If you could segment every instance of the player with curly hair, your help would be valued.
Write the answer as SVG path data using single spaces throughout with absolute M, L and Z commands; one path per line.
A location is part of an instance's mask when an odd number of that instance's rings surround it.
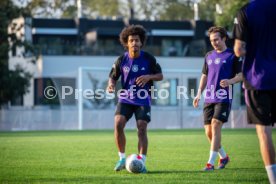
M 126 162 L 125 154 L 126 138 L 124 133 L 124 129 L 127 122 L 132 116 L 134 113 L 138 131 L 138 151 L 144 162 L 145 162 L 148 147 L 147 126 L 151 119 L 150 110 L 151 112 L 151 104 L 150 89 L 153 84 L 153 81 L 159 81 L 163 79 L 162 71 L 160 66 L 156 61 L 155 57 L 141 49 L 145 44 L 147 38 L 146 31 L 142 25 L 131 25 L 124 28 L 120 34 L 120 41 L 121 43 L 127 51 L 116 60 L 110 72 L 107 90 L 109 92 L 114 92 L 116 83 L 120 76 L 122 89 L 121 88 L 119 98 L 115 114 L 114 133 L 116 145 L 118 149 L 118 153 L 120 158 L 114 169 L 115 171 L 119 171 L 125 168 L 125 160 Z M 144 167 L 143 173 L 147 173 L 146 167 Z

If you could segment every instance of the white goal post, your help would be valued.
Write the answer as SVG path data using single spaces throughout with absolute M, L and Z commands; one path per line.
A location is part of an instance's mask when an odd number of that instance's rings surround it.
M 78 130 L 83 130 L 83 95 L 82 93 L 84 88 L 83 83 L 83 75 L 84 71 L 96 71 L 107 72 L 106 79 L 108 76 L 108 72 L 110 69 L 111 68 L 103 67 L 79 67 L 78 70 L 78 93 L 79 91 L 78 98 Z

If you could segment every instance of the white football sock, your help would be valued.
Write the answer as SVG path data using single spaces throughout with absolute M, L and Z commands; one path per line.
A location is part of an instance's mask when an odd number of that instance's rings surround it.
M 120 160 L 124 159 L 125 157 L 125 153 L 118 152 L 118 154 L 120 158 Z
M 223 159 L 227 157 L 227 155 L 224 149 L 223 148 L 222 146 L 219 150 L 219 155 L 221 159 Z
M 138 154 L 142 157 L 143 162 L 145 163 L 146 159 L 146 155 L 142 154 Z
M 271 165 L 265 166 L 268 176 L 270 184 L 276 184 L 276 164 Z
M 208 162 L 210 164 L 214 165 L 216 159 L 218 154 L 218 152 L 212 151 L 210 151 L 210 156 Z

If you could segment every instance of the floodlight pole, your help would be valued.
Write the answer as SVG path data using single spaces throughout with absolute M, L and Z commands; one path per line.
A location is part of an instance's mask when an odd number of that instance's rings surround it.
M 199 20 L 198 8 L 198 4 L 196 1 L 194 4 L 194 20 L 197 21 Z
M 82 1 L 81 0 L 77 0 L 77 10 L 78 18 L 82 18 Z

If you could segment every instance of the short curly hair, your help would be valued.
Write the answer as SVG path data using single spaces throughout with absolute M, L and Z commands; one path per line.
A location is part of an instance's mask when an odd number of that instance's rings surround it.
M 212 26 L 214 27 L 210 27 L 208 31 L 208 36 L 209 38 L 211 34 L 214 33 L 219 33 L 221 38 L 222 38 L 226 37 L 224 38 L 228 39 L 228 35 L 226 29 L 222 27 L 218 26 Z
M 144 46 L 146 42 L 147 36 L 145 28 L 141 25 L 130 25 L 126 27 L 121 31 L 120 36 L 120 42 L 124 47 L 126 50 L 127 48 L 128 37 L 131 35 L 138 35 L 142 44 L 142 46 Z

